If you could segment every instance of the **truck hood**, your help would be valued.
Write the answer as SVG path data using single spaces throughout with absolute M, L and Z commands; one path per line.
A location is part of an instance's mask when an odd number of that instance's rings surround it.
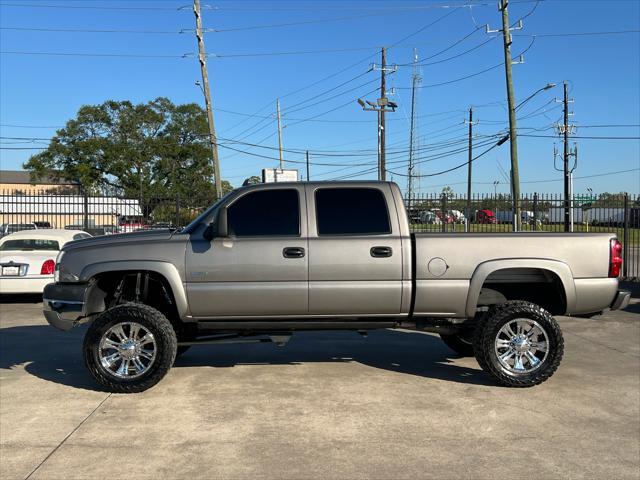
M 156 230 L 147 230 L 135 232 L 109 235 L 98 236 L 69 242 L 64 245 L 63 250 L 66 252 L 75 250 L 79 248 L 94 247 L 99 247 L 105 245 L 113 245 L 121 243 L 132 243 L 143 242 L 164 241 L 170 239 L 172 230 L 168 229 L 160 229 Z

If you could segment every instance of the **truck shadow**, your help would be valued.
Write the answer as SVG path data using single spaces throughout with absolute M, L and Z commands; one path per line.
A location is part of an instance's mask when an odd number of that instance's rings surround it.
M 398 373 L 467 384 L 496 385 L 475 363 L 474 359 L 462 360 L 473 365 L 473 369 L 452 362 L 459 357 L 446 347 L 437 337 L 416 332 L 382 330 L 371 332 L 366 339 L 354 332 L 300 332 L 295 334 L 286 346 L 280 348 L 268 343 L 263 344 L 195 346 L 175 361 L 174 368 L 195 367 L 229 368 L 238 365 L 293 365 L 314 362 L 328 363 L 339 362 L 354 362 Z M 76 328 L 69 332 L 59 332 L 47 325 L 11 327 L 0 329 L 0 369 L 13 369 L 22 365 L 28 373 L 42 379 L 80 389 L 101 390 L 100 386 L 92 379 L 86 370 L 82 358 L 82 340 L 86 327 Z

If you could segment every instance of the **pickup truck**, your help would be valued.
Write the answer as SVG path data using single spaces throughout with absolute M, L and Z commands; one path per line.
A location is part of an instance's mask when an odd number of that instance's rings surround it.
M 614 234 L 517 233 L 513 234 L 412 234 L 400 189 L 392 182 L 299 182 L 250 185 L 225 195 L 182 230 L 145 231 L 67 242 L 55 262 L 55 282 L 46 286 L 43 297 L 44 315 L 50 324 L 62 330 L 90 321 L 83 347 L 85 364 L 95 380 L 113 392 L 141 392 L 156 384 L 191 345 L 267 341 L 284 344 L 294 331 L 347 329 L 362 332 L 384 328 L 404 328 L 438 333 L 457 354 L 476 357 L 479 365 L 501 385 L 524 388 L 542 383 L 556 371 L 563 355 L 563 337 L 554 315 L 590 316 L 607 309 L 625 308 L 631 294 L 618 290 L 622 248 Z

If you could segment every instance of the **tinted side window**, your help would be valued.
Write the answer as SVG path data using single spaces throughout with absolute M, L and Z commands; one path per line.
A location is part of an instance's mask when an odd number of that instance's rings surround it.
M 300 234 L 300 219 L 298 191 L 291 189 L 276 189 L 253 192 L 245 195 L 235 202 L 228 208 L 227 217 L 229 233 L 236 236 L 296 236 Z
M 371 188 L 327 188 L 317 190 L 315 194 L 316 208 L 319 235 L 343 235 L 374 234 L 386 234 L 391 233 L 389 216 L 384 196 L 380 190 Z

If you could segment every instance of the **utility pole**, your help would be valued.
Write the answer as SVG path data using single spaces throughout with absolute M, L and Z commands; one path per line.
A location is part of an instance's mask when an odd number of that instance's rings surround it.
M 307 181 L 310 181 L 310 171 L 309 156 L 309 152 L 307 149 L 306 154 L 306 175 Z
M 468 168 L 467 191 L 467 216 L 467 230 L 471 217 L 471 206 L 472 184 L 472 173 L 473 151 L 473 109 L 471 106 L 469 109 L 469 118 L 467 122 L 469 126 L 468 131 Z
M 283 157 L 282 140 L 281 117 L 280 110 L 280 103 L 278 98 L 277 101 L 277 124 L 278 130 L 279 152 L 279 167 L 282 172 L 284 165 Z
M 381 70 L 381 96 L 377 99 L 376 103 L 358 98 L 357 100 L 361 107 L 366 111 L 373 111 L 377 112 L 378 118 L 378 126 L 377 130 L 378 136 L 378 180 L 386 180 L 386 161 L 385 157 L 386 153 L 385 142 L 386 129 L 385 128 L 385 114 L 388 110 L 394 112 L 398 105 L 386 98 L 386 72 L 394 73 L 397 69 L 396 65 L 390 68 L 386 67 L 386 47 L 381 47 L 381 65 L 379 68 L 373 63 L 371 70 Z
M 568 93 L 568 84 L 565 80 L 563 83 L 564 96 L 563 94 L 563 110 L 564 126 L 563 130 L 564 144 L 563 167 L 564 193 L 564 228 L 565 232 L 570 231 L 570 183 L 569 160 L 569 110 L 568 106 L 569 102 Z
M 409 159 L 407 175 L 408 179 L 407 188 L 407 195 L 410 209 L 412 206 L 412 202 L 414 194 L 414 187 L 413 183 L 414 179 L 414 162 L 415 145 L 416 135 L 415 137 L 417 106 L 417 88 L 422 79 L 419 73 L 417 64 L 418 60 L 417 50 L 414 48 L 414 63 L 412 79 L 412 89 L 411 112 L 409 148 Z
M 565 189 L 563 207 L 564 205 L 564 231 L 568 232 L 572 232 L 574 228 L 573 207 L 572 203 L 573 195 L 573 173 L 577 167 L 577 145 L 574 144 L 574 148 L 572 152 L 567 148 L 565 142 L 565 149 L 562 156 L 562 166 L 558 168 L 556 159 L 560 155 L 554 143 L 554 169 L 563 172 L 563 178 L 565 182 Z M 563 134 L 565 125 L 557 125 L 558 133 Z M 572 155 L 574 158 L 572 165 L 569 165 L 569 159 Z M 572 125 L 568 125 L 568 130 L 571 130 Z
M 386 139 L 385 110 L 384 108 L 379 110 L 380 148 L 380 180 L 385 181 L 386 179 L 386 147 L 385 143 Z M 381 75 L 380 98 L 386 100 L 386 47 L 381 47 Z
M 193 9 L 196 21 L 196 36 L 199 50 L 198 59 L 200 64 L 202 77 L 203 89 L 205 100 L 208 121 L 210 141 L 211 145 L 213 166 L 215 182 L 215 192 L 216 198 L 222 197 L 222 190 L 220 166 L 217 147 L 217 140 L 214 121 L 210 89 L 206 61 L 206 56 L 202 26 L 200 4 L 200 0 L 194 0 L 193 5 Z
M 554 144 L 554 168 L 559 171 L 563 171 L 564 196 L 564 200 L 563 204 L 564 208 L 564 231 L 568 232 L 572 230 L 572 219 L 573 215 L 572 208 L 572 174 L 577 166 L 577 146 L 572 153 L 569 147 L 569 137 L 575 126 L 569 123 L 569 118 L 572 114 L 569 110 L 569 104 L 575 101 L 569 98 L 568 81 L 563 81 L 563 125 L 556 124 L 557 133 L 563 136 L 563 165 L 562 170 L 556 166 L 557 151 Z M 574 155 L 574 161 L 572 166 L 570 166 L 570 157 Z M 561 101 L 556 100 L 557 104 Z
M 500 0 L 499 5 L 499 9 L 502 14 L 502 28 L 504 52 L 505 76 L 506 80 L 507 96 L 509 115 L 509 131 L 510 147 L 511 169 L 511 186 L 513 206 L 513 227 L 514 231 L 518 231 L 520 222 L 521 221 L 519 200 L 520 196 L 520 186 L 518 162 L 517 141 L 516 111 L 515 98 L 512 76 L 512 67 L 511 48 L 512 40 L 508 12 L 508 0 Z M 522 29 L 522 23 L 520 20 L 514 30 Z M 489 30 L 487 25 L 486 33 L 494 33 L 500 30 Z M 516 63 L 522 63 L 522 58 L 521 60 Z

